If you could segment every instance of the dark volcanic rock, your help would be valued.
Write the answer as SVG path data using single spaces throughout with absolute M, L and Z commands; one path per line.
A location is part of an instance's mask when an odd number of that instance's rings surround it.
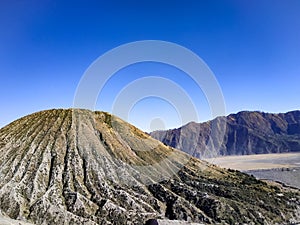
M 244 111 L 239 113 L 230 115 L 226 117 L 220 117 L 211 121 L 203 123 L 190 123 L 180 128 L 166 131 L 155 131 L 151 133 L 151 136 L 161 141 L 167 145 L 174 147 L 199 158 L 222 155 L 242 155 L 255 154 L 274 153 L 293 152 L 300 151 L 300 111 L 294 111 L 283 114 L 276 114 L 257 112 L 250 112 Z M 219 145 L 211 145 L 207 147 L 209 139 L 213 143 L 219 142 Z M 219 130 L 223 129 L 224 135 L 215 135 Z M 217 126 L 223 122 L 223 126 Z
M 150 220 L 146 221 L 145 225 L 158 225 L 158 221 L 155 219 L 148 219 Z
M 290 192 L 257 180 L 253 177 L 236 171 L 222 169 L 189 156 L 181 151 L 168 147 L 129 124 L 107 113 L 82 110 L 47 110 L 19 119 L 0 130 L 0 215 L 13 219 L 22 220 L 35 224 L 121 224 L 143 224 L 149 219 L 188 221 L 207 224 L 233 224 L 237 223 L 256 224 L 283 224 L 300 219 L 299 210 L 299 191 Z

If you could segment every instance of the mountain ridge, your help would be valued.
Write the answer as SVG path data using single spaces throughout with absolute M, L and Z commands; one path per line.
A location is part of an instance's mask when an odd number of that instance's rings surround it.
M 155 131 L 150 133 L 151 136 L 161 141 L 165 144 L 174 147 L 194 156 L 200 158 L 204 155 L 204 151 L 209 139 L 213 142 L 218 142 L 218 147 L 215 151 L 214 157 L 228 155 L 240 155 L 289 152 L 300 151 L 300 111 L 296 110 L 285 113 L 267 113 L 256 111 L 242 111 L 238 113 L 229 115 L 225 117 L 218 117 L 209 121 L 201 123 L 191 122 L 182 126 L 183 127 L 161 131 Z M 218 124 L 223 124 L 223 135 L 211 135 L 213 129 L 218 129 Z M 220 140 L 216 140 L 217 136 Z

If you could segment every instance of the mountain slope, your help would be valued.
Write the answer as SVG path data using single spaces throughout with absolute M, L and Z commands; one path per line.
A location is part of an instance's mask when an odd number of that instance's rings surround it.
M 274 153 L 291 152 L 300 151 L 300 111 L 294 111 L 283 114 L 276 114 L 257 112 L 250 112 L 244 111 L 239 113 L 230 115 L 226 117 L 220 117 L 208 122 L 202 123 L 196 123 L 192 122 L 180 128 L 164 131 L 155 131 L 151 133 L 152 137 L 161 141 L 167 145 L 174 147 L 199 158 L 211 155 L 205 150 L 214 151 L 211 156 L 226 155 L 246 155 L 251 154 Z M 224 124 L 224 133 L 221 138 L 216 135 L 211 135 L 212 127 L 218 127 L 219 124 Z M 216 149 L 211 148 L 207 149 L 206 147 L 210 138 L 212 143 L 219 142 Z
M 288 191 L 274 186 L 270 186 L 252 177 L 237 171 L 228 171 L 189 156 L 182 152 L 166 146 L 129 124 L 107 113 L 82 110 L 49 110 L 33 114 L 17 120 L 0 130 L 0 213 L 12 219 L 22 220 L 35 224 L 143 224 L 149 218 L 190 221 L 208 224 L 232 224 L 236 222 L 263 224 L 281 224 L 299 220 L 300 198 L 298 191 Z

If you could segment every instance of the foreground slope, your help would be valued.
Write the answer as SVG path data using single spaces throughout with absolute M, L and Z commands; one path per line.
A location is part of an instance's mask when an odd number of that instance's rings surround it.
M 288 191 L 274 186 L 270 186 L 252 177 L 237 171 L 228 171 L 194 158 L 190 158 L 187 154 L 167 146 L 145 134 L 133 126 L 107 113 L 82 110 L 49 110 L 33 114 L 17 120 L 0 130 L 0 213 L 7 218 L 22 220 L 35 224 L 142 224 L 150 218 L 191 221 L 208 224 L 231 224 L 237 223 L 258 224 L 289 224 L 294 221 L 300 221 L 299 204 L 299 191 Z
M 203 123 L 198 123 L 192 122 L 180 128 L 163 131 L 155 131 L 151 133 L 152 137 L 170 146 L 174 147 L 199 158 L 205 157 L 209 153 L 204 151 L 209 139 L 214 143 L 218 141 L 221 143 L 214 151 L 213 156 L 226 155 L 240 155 L 259 154 L 272 153 L 295 152 L 300 152 L 300 111 L 293 111 L 286 113 L 275 114 L 269 113 L 244 111 L 236 114 L 232 114 L 226 117 L 219 117 L 211 121 Z M 217 135 L 211 135 L 212 131 L 216 132 L 211 127 L 219 128 L 218 124 L 224 125 L 219 129 L 224 129 L 224 135 L 218 140 L 216 139 Z M 211 152 L 211 149 L 206 150 Z

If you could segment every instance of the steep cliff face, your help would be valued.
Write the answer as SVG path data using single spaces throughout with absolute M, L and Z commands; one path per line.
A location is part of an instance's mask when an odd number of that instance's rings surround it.
M 248 112 L 244 111 L 236 114 L 232 114 L 226 117 L 221 117 L 211 121 L 203 123 L 190 123 L 180 128 L 166 131 L 156 131 L 151 133 L 151 136 L 161 141 L 167 145 L 174 147 L 199 158 L 207 156 L 209 151 L 215 151 L 211 156 L 224 155 L 239 155 L 256 154 L 269 153 L 292 152 L 300 151 L 300 111 L 294 111 L 283 114 L 275 114 L 256 112 Z M 220 129 L 224 129 L 224 133 L 221 140 L 216 140 L 217 135 L 212 134 L 213 130 L 216 134 L 216 124 L 224 124 Z M 208 140 L 212 140 L 212 143 L 219 142 L 218 147 L 210 146 L 207 149 Z
M 35 224 L 142 224 L 150 218 L 169 220 L 189 221 L 208 224 L 232 224 L 236 222 L 263 224 L 278 224 L 299 220 L 299 191 L 292 192 L 268 185 L 248 175 L 235 171 L 228 171 L 191 157 L 185 153 L 164 145 L 133 126 L 107 113 L 82 110 L 49 110 L 33 114 L 13 122 L 0 130 L 0 214 L 7 218 L 16 219 Z

